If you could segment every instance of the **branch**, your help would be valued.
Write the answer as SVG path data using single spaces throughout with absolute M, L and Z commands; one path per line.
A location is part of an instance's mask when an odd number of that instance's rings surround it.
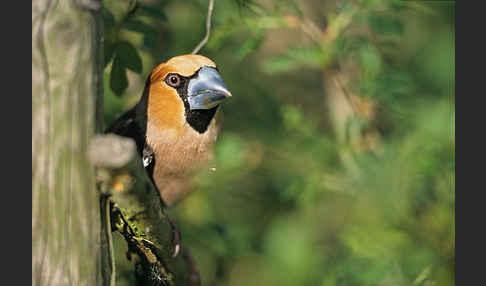
M 112 180 L 109 169 L 118 169 L 128 165 L 133 158 L 136 152 L 135 142 L 131 139 L 111 134 L 107 135 L 95 135 L 91 140 L 88 149 L 88 157 L 96 171 L 96 185 L 99 193 L 100 213 L 100 231 L 101 269 L 102 285 L 107 286 L 115 286 L 116 270 L 115 257 L 111 231 L 112 220 L 111 222 L 111 197 L 109 185 Z M 101 120 L 98 116 L 96 120 Z
M 209 39 L 211 27 L 211 22 L 212 14 L 214 6 L 214 0 L 209 0 L 208 13 L 207 12 L 206 27 L 206 34 L 202 41 L 200 42 L 192 52 L 192 54 L 197 54 L 208 41 Z
M 133 218 L 135 215 L 130 219 L 114 202 L 110 201 L 110 213 L 112 230 L 119 232 L 124 238 L 128 245 L 127 259 L 132 260 L 132 253 L 137 256 L 135 264 L 136 269 L 135 273 L 138 281 L 145 285 L 174 285 L 174 276 L 166 267 L 166 260 L 161 252 L 160 246 L 153 242 L 147 239 L 147 234 L 137 228 L 142 226 L 141 221 L 138 221 Z
M 151 183 L 142 165 L 141 156 L 136 156 L 136 146 L 132 139 L 113 134 L 95 135 L 91 140 L 88 150 L 88 156 L 92 164 L 96 169 L 96 182 L 100 195 L 101 218 L 102 228 L 101 244 L 104 255 L 102 259 L 103 286 L 112 286 L 115 281 L 115 256 L 111 233 L 115 231 L 121 235 L 128 246 L 127 258 L 134 263 L 135 275 L 141 285 L 162 286 L 187 285 L 200 286 L 198 271 L 186 249 L 181 250 L 184 255 L 176 255 L 181 248 L 179 232 L 170 218 L 166 213 L 158 192 Z

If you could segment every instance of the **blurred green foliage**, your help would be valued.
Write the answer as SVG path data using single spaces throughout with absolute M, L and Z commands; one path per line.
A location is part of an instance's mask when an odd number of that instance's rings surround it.
M 195 177 L 198 190 L 170 211 L 181 228 L 183 243 L 190 249 L 206 285 L 454 285 L 454 154 L 455 144 L 454 121 L 454 3 L 441 1 L 349 1 L 271 1 L 215 1 L 211 40 L 200 53 L 215 61 L 234 96 L 224 106 L 224 127 L 215 148 L 217 173 Z M 105 118 L 108 124 L 138 100 L 143 90 L 143 83 L 153 67 L 173 56 L 189 53 L 204 36 L 207 1 L 136 1 L 142 7 L 123 25 L 134 1 L 106 1 L 107 14 L 105 48 L 108 53 L 105 75 Z M 350 114 L 342 128 L 334 123 L 330 115 L 344 110 L 326 101 L 334 92 L 327 79 L 336 74 L 346 75 L 345 89 L 350 97 L 360 99 L 353 104 L 373 112 Z M 121 269 L 120 285 L 129 285 L 131 272 Z M 352 127 L 358 135 L 339 138 L 338 134 L 350 134 Z M 124 260 L 121 249 L 118 258 Z

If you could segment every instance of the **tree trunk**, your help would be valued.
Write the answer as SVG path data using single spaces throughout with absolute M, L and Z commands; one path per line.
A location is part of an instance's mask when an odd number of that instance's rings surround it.
M 99 44 L 93 40 L 100 31 L 96 28 L 95 11 L 100 2 L 67 1 L 37 0 L 32 2 L 32 285 L 99 285 L 99 206 L 94 177 L 94 171 L 86 156 L 88 143 L 96 129 L 96 93 L 100 94 L 100 79 L 96 72 L 99 50 L 92 47 Z

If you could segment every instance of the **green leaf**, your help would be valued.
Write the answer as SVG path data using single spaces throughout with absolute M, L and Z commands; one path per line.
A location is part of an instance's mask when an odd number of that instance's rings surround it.
M 143 36 L 142 49 L 147 50 L 151 50 L 156 48 L 157 44 L 157 39 L 155 37 L 151 37 L 145 36 L 144 38 Z
M 369 73 L 372 76 L 376 75 L 380 72 L 382 65 L 380 56 L 376 49 L 372 46 L 370 45 L 366 45 L 359 50 L 359 58 L 363 68 L 364 68 L 365 72 Z
M 294 128 L 298 128 L 302 123 L 303 119 L 303 115 L 301 109 L 300 109 L 296 106 L 290 105 L 286 105 L 282 107 L 281 112 L 282 110 L 283 121 L 284 125 L 290 129 Z
M 387 95 L 394 94 L 405 94 L 410 92 L 412 85 L 413 87 L 412 81 L 410 77 L 406 72 L 402 72 L 398 70 L 392 70 L 388 71 L 378 78 L 377 79 L 377 84 L 383 92 L 382 93 Z
M 144 5 L 139 3 L 137 6 L 136 14 L 145 15 L 150 17 L 164 21 L 168 20 L 167 16 L 163 10 L 161 8 L 157 7 Z
M 130 17 L 134 15 L 138 7 L 138 0 L 130 0 L 128 4 L 127 16 L 128 15 Z
M 213 50 L 219 49 L 225 42 L 229 38 L 233 35 L 237 33 L 242 26 L 243 25 L 236 25 L 235 23 L 231 22 L 219 27 L 216 27 L 212 33 L 208 43 L 207 46 L 208 49 Z
M 156 36 L 157 34 L 155 30 L 149 25 L 143 22 L 138 20 L 130 19 L 123 23 L 122 27 L 125 29 L 139 33 L 143 34 L 143 43 L 142 48 L 147 49 L 151 49 L 155 47 L 156 45 Z
M 325 64 L 327 60 L 327 56 L 324 52 L 320 47 L 301 47 L 297 48 L 292 48 L 287 50 L 286 54 L 279 56 L 274 57 L 266 61 L 264 68 L 266 72 L 271 73 L 275 73 L 288 71 L 305 66 L 313 68 L 318 68 Z
M 127 42 L 120 42 L 117 47 L 117 57 L 121 61 L 121 65 L 137 73 L 141 73 L 143 68 L 142 61 L 141 57 L 136 49 L 131 43 Z
M 234 0 L 234 2 L 236 2 L 239 12 L 243 11 L 244 10 L 249 10 L 258 5 L 255 1 L 256 0 Z
M 123 28 L 132 31 L 136 32 L 141 33 L 147 36 L 152 36 L 156 34 L 155 30 L 152 27 L 145 23 L 141 21 L 133 19 L 132 19 L 125 21 L 122 25 Z
M 103 75 L 104 97 L 104 118 L 105 126 L 108 126 L 122 114 L 124 110 L 124 99 L 120 97 L 116 96 L 110 87 L 110 71 L 104 69 Z
M 382 0 L 362 0 L 360 1 L 364 7 L 369 8 L 382 3 Z
M 125 67 L 122 64 L 122 62 L 119 56 L 117 55 L 114 60 L 112 67 L 112 69 L 110 75 L 110 87 L 114 93 L 118 96 L 121 96 L 122 94 L 126 89 L 128 85 L 128 84 Z
M 288 71 L 297 67 L 299 65 L 298 64 L 295 60 L 285 56 L 277 56 L 267 60 L 264 67 L 264 70 L 269 73 L 276 73 Z
M 368 21 L 372 29 L 379 34 L 396 35 L 402 35 L 404 31 L 404 26 L 402 22 L 398 19 L 387 16 L 371 15 L 368 17 Z
M 413 283 L 415 285 L 419 285 L 430 276 L 431 272 L 431 268 L 432 267 L 428 266 L 423 269 L 423 270 L 415 280 Z
M 102 9 L 102 14 L 104 25 L 104 29 L 109 28 L 115 25 L 115 19 L 113 15 L 109 10 L 104 7 Z
M 239 60 L 241 60 L 247 56 L 250 53 L 259 47 L 263 41 L 263 35 L 258 35 L 258 36 L 251 38 L 244 42 L 236 52 L 235 55 Z
M 114 54 L 116 46 L 114 42 L 110 40 L 106 39 L 104 41 L 104 66 L 105 68 L 112 58 Z

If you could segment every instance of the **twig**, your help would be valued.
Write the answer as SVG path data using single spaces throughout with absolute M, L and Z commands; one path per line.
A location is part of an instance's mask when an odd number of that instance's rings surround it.
M 192 52 L 192 54 L 194 54 L 198 53 L 207 42 L 208 42 L 210 34 L 211 26 L 211 21 L 214 4 L 214 0 L 209 0 L 208 10 L 206 22 L 206 32 L 205 36 L 201 42 L 200 42 Z
M 111 231 L 112 233 L 111 210 L 111 202 L 109 194 L 100 194 L 100 203 L 101 225 L 100 242 L 101 240 L 101 265 L 102 285 L 107 286 L 115 286 L 116 270 L 114 250 Z

